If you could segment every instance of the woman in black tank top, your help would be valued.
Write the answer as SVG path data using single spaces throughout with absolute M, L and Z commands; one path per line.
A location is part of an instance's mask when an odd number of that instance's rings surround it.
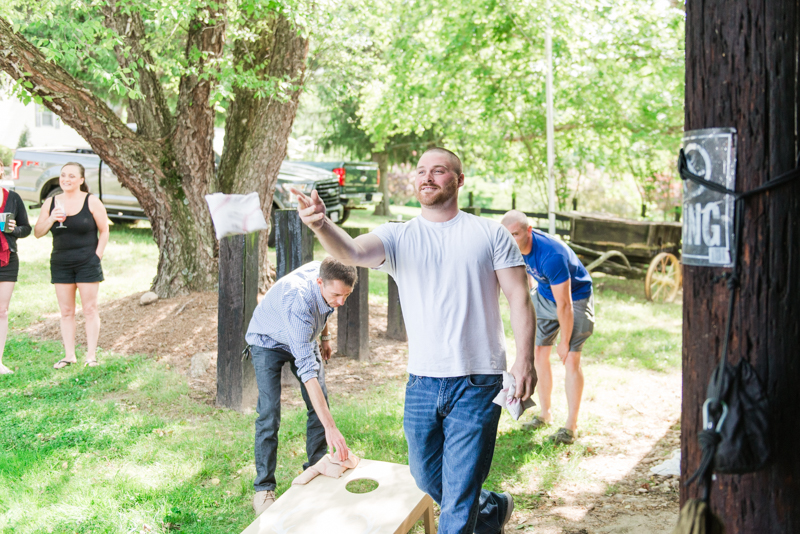
M 109 229 L 106 211 L 101 201 L 89 193 L 85 181 L 85 170 L 81 164 L 70 162 L 62 167 L 59 182 L 63 193 L 46 199 L 34 229 L 34 235 L 39 238 L 50 232 L 53 237 L 53 249 L 50 262 L 51 280 L 55 287 L 61 315 L 61 329 L 65 352 L 65 357 L 55 364 L 53 368 L 60 369 L 77 362 L 75 351 L 75 325 L 76 289 L 80 293 L 86 325 L 87 347 L 85 361 L 87 366 L 97 366 L 96 349 L 99 336 L 100 322 L 97 306 L 99 282 L 103 281 L 101 259 L 109 238 Z

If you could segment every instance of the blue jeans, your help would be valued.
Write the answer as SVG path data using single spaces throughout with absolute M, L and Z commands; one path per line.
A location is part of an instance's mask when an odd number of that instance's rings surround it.
M 272 490 L 276 488 L 275 472 L 277 461 L 278 435 L 280 426 L 281 398 L 281 370 L 285 362 L 290 362 L 293 374 L 297 377 L 297 369 L 294 358 L 291 353 L 278 349 L 268 349 L 251 345 L 251 352 L 259 393 L 257 407 L 258 417 L 255 422 L 255 464 L 257 473 L 254 485 L 255 491 Z M 304 385 L 301 382 L 301 392 L 307 408 L 307 423 L 306 446 L 308 460 L 303 466 L 304 470 L 318 461 L 327 453 L 327 445 L 324 428 L 314 409 Z M 320 362 L 318 379 L 327 403 L 327 393 L 322 362 Z
M 481 489 L 491 467 L 501 407 L 491 402 L 502 388 L 502 375 L 476 375 L 448 378 L 435 378 L 410 375 L 406 390 L 404 418 L 404 429 L 409 449 L 409 463 L 412 474 L 419 488 L 433 498 L 441 507 L 438 530 L 440 534 L 498 534 L 503 523 L 508 505 L 503 495 Z

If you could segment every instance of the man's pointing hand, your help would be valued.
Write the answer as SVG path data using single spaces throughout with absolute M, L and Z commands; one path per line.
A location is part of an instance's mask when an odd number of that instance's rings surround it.
M 310 197 L 306 195 L 294 188 L 289 189 L 298 198 L 298 213 L 303 223 L 313 230 L 321 228 L 324 223 L 324 219 L 326 215 L 326 208 L 317 191 L 315 190 L 311 192 Z

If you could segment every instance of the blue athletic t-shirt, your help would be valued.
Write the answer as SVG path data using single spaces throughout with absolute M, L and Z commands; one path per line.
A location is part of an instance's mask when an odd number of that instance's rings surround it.
M 523 255 L 527 272 L 538 282 L 538 292 L 549 301 L 555 302 L 550 285 L 559 285 L 571 278 L 571 291 L 573 301 L 581 300 L 589 297 L 592 292 L 592 281 L 588 272 L 577 257 L 573 250 L 555 238 L 534 229 L 532 233 L 532 247 L 530 253 Z

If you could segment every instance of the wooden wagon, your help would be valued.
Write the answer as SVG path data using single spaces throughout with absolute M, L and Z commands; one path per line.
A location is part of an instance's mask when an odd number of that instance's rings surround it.
M 592 271 L 602 266 L 602 270 L 633 277 L 643 277 L 645 281 L 645 293 L 648 300 L 670 302 L 674 300 L 682 284 L 682 275 L 679 259 L 682 227 L 680 223 L 629 220 L 620 218 L 575 212 L 565 212 L 558 214 L 571 220 L 568 245 L 586 262 L 587 270 Z

